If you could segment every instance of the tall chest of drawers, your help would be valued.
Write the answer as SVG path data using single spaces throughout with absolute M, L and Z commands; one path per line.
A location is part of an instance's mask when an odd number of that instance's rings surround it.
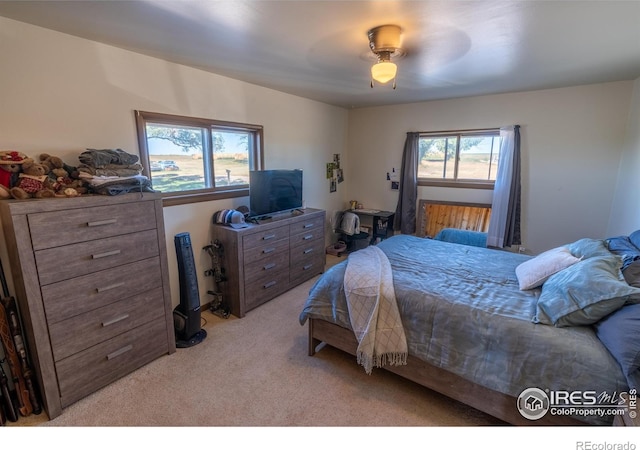
M 325 261 L 325 211 L 306 207 L 302 214 L 296 215 L 289 213 L 275 215 L 270 219 L 238 229 L 220 225 L 213 225 L 212 237 L 223 245 L 223 265 L 227 280 L 218 284 L 224 301 L 230 308 L 232 314 L 238 317 L 244 317 L 247 312 L 324 271 Z
M 30 355 L 37 377 L 45 409 L 50 419 L 60 415 L 65 407 L 163 355 L 175 352 L 175 346 L 161 196 L 154 193 L 138 193 L 119 196 L 92 196 L 64 199 L 7 200 L 0 203 L 0 212 L 16 298 L 24 326 Z

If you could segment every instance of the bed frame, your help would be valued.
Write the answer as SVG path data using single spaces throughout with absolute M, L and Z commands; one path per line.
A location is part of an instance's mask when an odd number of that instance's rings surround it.
M 406 366 L 388 366 L 383 368 L 404 378 L 412 381 L 513 425 L 540 425 L 544 426 L 557 425 L 572 426 L 588 424 L 569 417 L 546 415 L 537 421 L 531 421 L 521 416 L 516 407 L 517 402 L 516 398 L 484 387 L 464 379 L 459 376 L 440 368 L 436 367 L 409 355 Z M 312 356 L 319 350 L 318 346 L 324 343 L 355 356 L 358 343 L 352 331 L 324 320 L 314 319 L 309 319 L 309 331 L 308 354 Z

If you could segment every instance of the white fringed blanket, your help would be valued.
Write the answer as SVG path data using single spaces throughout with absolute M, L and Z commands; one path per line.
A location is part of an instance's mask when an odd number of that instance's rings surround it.
M 391 267 L 386 255 L 375 246 L 370 246 L 349 255 L 344 280 L 344 286 L 351 325 L 359 344 L 357 350 L 357 362 L 364 367 L 367 374 L 371 374 L 373 367 L 381 367 L 386 364 L 393 365 L 406 365 L 407 357 L 407 343 L 396 301 Z

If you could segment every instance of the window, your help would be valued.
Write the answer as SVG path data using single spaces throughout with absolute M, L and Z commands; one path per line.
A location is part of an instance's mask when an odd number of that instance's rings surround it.
M 143 168 L 143 173 L 151 179 L 154 189 L 163 193 L 164 205 L 187 203 L 248 195 L 250 170 L 260 170 L 263 164 L 262 135 L 262 126 L 139 111 L 135 111 L 140 157 Z
M 499 129 L 488 129 L 486 130 L 458 131 L 431 133 L 421 133 L 419 139 L 418 174 L 418 182 L 422 185 L 455 186 L 462 187 L 493 188 L 498 165 L 500 146 L 500 134 Z

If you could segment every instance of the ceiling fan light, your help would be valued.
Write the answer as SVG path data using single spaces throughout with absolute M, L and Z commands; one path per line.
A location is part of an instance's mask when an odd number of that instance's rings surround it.
M 396 77 L 397 69 L 396 64 L 388 61 L 383 61 L 375 64 L 371 67 L 371 75 L 373 79 L 378 82 L 383 84 L 388 82 Z

